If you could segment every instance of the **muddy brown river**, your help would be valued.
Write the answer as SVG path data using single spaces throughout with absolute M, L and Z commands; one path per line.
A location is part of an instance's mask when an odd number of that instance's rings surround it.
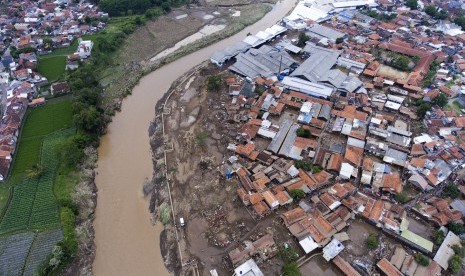
M 272 25 L 294 7 L 296 0 L 283 0 L 274 7 L 264 18 L 235 35 L 184 57 L 155 71 L 141 79 L 140 84 L 135 87 L 132 94 L 123 101 L 121 112 L 116 114 L 108 127 L 108 133 L 103 137 L 99 148 L 98 173 L 96 177 L 96 184 L 99 190 L 96 217 L 94 222 L 95 232 L 96 256 L 93 266 L 94 275 L 169 275 L 164 266 L 160 251 L 159 237 L 163 227 L 158 223 L 155 227 L 151 224 L 147 200 L 143 198 L 141 190 L 144 179 L 152 175 L 152 164 L 148 133 L 149 122 L 154 118 L 154 106 L 175 80 L 194 66 L 208 59 L 213 52 L 226 47 L 245 38 L 247 33 L 255 33 Z

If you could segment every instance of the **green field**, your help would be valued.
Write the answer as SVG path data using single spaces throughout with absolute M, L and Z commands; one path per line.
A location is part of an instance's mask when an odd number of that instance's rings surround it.
M 52 57 L 45 56 L 47 57 L 43 57 L 39 58 L 39 61 L 38 72 L 42 75 L 47 78 L 49 82 L 53 82 L 62 79 L 65 71 L 66 61 L 66 56 L 50 56 Z
M 0 223 L 0 234 L 12 232 L 20 230 L 39 230 L 57 228 L 60 224 L 57 202 L 54 195 L 54 182 L 58 165 L 58 150 L 60 145 L 66 138 L 74 133 L 74 129 L 67 129 L 67 130 L 55 132 L 43 139 L 42 148 L 40 156 L 40 163 L 43 167 L 43 173 L 38 177 L 25 177 L 22 183 L 18 184 L 13 187 L 13 196 Z
M 9 177 L 5 183 L 0 184 L 0 209 L 3 210 L 8 199 L 11 187 L 18 183 L 22 183 L 27 170 L 39 163 L 42 144 L 44 137 L 60 129 L 68 128 L 72 126 L 72 106 L 70 96 L 50 100 L 46 105 L 28 110 L 24 122 L 19 140 L 19 144 L 17 148 Z

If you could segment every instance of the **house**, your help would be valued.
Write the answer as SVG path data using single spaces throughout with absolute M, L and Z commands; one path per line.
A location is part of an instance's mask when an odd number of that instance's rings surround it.
M 65 82 L 61 82 L 59 83 L 55 83 L 51 85 L 51 94 L 54 95 L 62 93 L 68 93 L 70 92 L 70 88 L 68 84 Z

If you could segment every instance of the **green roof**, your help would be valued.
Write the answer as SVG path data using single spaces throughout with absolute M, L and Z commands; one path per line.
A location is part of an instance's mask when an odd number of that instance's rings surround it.
M 409 230 L 405 230 L 404 232 L 403 230 L 401 236 L 406 239 L 415 244 L 429 251 L 430 252 L 432 252 L 433 248 L 433 242 L 430 241 L 414 233 Z

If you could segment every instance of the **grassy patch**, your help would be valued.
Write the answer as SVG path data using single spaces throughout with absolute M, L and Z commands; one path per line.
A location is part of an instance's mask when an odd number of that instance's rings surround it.
M 59 80 L 63 78 L 65 72 L 66 60 L 66 56 L 50 56 L 52 57 L 39 58 L 39 64 L 38 69 L 39 73 L 45 77 L 50 81 L 48 82 L 53 82 Z

